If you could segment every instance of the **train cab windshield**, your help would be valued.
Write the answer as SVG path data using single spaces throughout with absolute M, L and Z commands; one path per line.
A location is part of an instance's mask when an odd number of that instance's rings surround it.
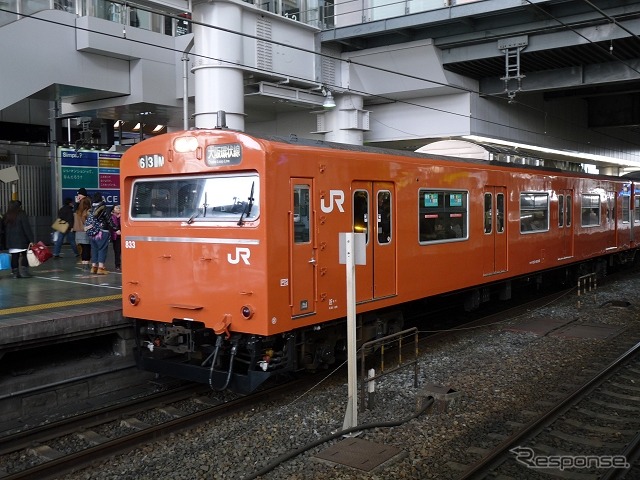
M 254 221 L 260 216 L 260 205 L 259 178 L 257 174 L 230 175 L 225 174 L 207 176 L 142 179 L 135 181 L 133 185 L 130 218 L 138 220 L 174 220 L 192 222 L 227 222 L 238 225 Z

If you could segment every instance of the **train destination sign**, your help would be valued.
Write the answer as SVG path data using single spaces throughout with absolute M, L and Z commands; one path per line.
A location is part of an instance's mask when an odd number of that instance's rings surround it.
M 241 145 L 237 143 L 232 144 L 210 145 L 206 147 L 206 152 L 205 163 L 209 166 L 236 165 L 240 164 L 242 159 L 242 152 Z

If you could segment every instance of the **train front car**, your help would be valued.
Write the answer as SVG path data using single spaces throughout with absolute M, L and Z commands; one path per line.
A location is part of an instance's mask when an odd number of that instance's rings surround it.
M 123 314 L 135 322 L 136 356 L 139 368 L 178 378 L 210 384 L 213 389 L 228 389 L 243 393 L 254 390 L 275 372 L 292 368 L 293 360 L 289 355 L 292 340 L 285 336 L 269 336 L 270 323 L 266 319 L 267 305 L 265 203 L 265 152 L 259 143 L 240 133 L 220 130 L 196 130 L 162 135 L 131 147 L 123 157 L 121 168 L 123 271 Z

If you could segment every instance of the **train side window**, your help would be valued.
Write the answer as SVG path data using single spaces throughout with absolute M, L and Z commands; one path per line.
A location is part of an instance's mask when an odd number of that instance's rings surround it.
M 368 224 L 369 214 L 369 196 L 367 190 L 355 190 L 353 198 L 353 233 L 365 233 L 365 243 L 368 244 L 369 236 Z
M 581 200 L 581 214 L 582 226 L 600 226 L 601 204 L 600 195 L 594 194 L 583 194 Z
M 295 243 L 308 243 L 310 240 L 310 185 L 294 185 L 293 190 L 293 199 L 294 203 L 293 208 L 293 220 L 294 224 L 293 228 L 294 240 Z
M 387 244 L 391 242 L 391 192 L 387 190 L 380 190 L 377 194 L 377 222 L 378 226 L 377 231 L 379 244 Z
M 634 199 L 634 223 L 640 223 L 640 196 L 635 196 Z M 635 194 L 638 195 L 638 193 Z
M 571 195 L 567 195 L 566 198 L 566 227 L 570 227 L 572 223 L 572 199 Z
M 625 223 L 629 223 L 630 221 L 630 196 L 626 195 L 622 197 L 622 222 Z
M 418 207 L 419 217 L 419 243 L 424 243 L 456 241 L 468 239 L 468 206 L 467 201 L 469 193 L 460 191 L 437 191 L 420 189 L 419 194 L 419 203 Z
M 492 193 L 484 193 L 484 233 L 488 234 L 492 232 Z
M 520 233 L 526 233 L 543 232 L 549 230 L 549 195 L 546 193 L 539 193 L 525 192 L 520 194 Z

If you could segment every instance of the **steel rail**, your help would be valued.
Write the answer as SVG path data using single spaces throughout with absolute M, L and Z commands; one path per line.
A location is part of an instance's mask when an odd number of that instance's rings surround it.
M 193 413 L 155 425 L 56 459 L 50 460 L 22 471 L 13 473 L 3 476 L 1 480 L 23 480 L 35 478 L 42 480 L 58 477 L 62 474 L 78 470 L 89 465 L 127 451 L 152 441 L 156 441 L 170 434 L 199 425 L 217 418 L 222 418 L 251 407 L 258 403 L 276 399 L 292 393 L 292 388 L 310 383 L 311 379 L 303 379 L 286 383 L 252 395 L 209 407 L 197 412 Z
M 502 463 L 505 459 L 505 454 L 510 450 L 536 434 L 554 421 L 584 397 L 600 386 L 602 382 L 640 351 L 640 343 L 637 343 L 584 384 L 576 389 L 566 397 L 538 418 L 533 420 L 521 430 L 501 443 L 489 454 L 465 471 L 457 480 L 468 480 L 484 478 L 490 471 Z

